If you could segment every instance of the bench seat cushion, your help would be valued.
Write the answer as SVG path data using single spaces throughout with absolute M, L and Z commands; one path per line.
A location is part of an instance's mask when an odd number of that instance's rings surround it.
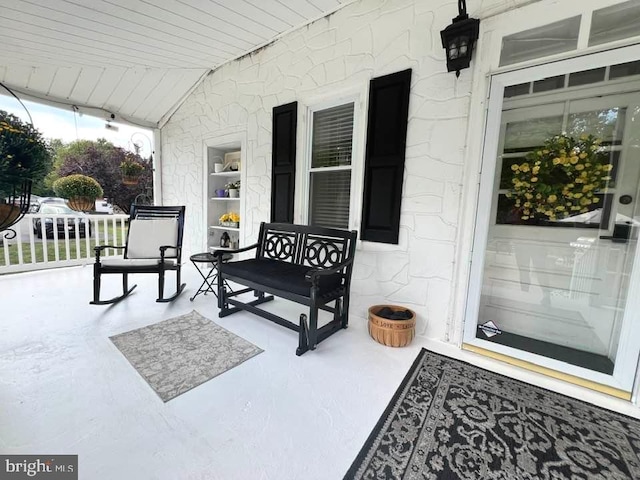
M 223 274 L 243 279 L 269 287 L 294 293 L 306 297 L 310 296 L 311 282 L 306 280 L 305 276 L 310 269 L 310 267 L 269 259 L 251 259 L 221 264 Z M 319 286 L 321 296 L 341 286 L 341 278 L 338 274 L 325 277 L 321 277 Z

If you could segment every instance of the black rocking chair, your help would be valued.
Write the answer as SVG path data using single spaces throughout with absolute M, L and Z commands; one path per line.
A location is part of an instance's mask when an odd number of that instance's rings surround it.
M 95 255 L 93 293 L 93 299 L 90 303 L 96 305 L 113 304 L 127 297 L 137 286 L 128 287 L 128 274 L 139 273 L 150 273 L 158 275 L 158 295 L 157 302 L 171 302 L 181 294 L 187 284 L 180 284 L 181 255 L 185 212 L 185 206 L 149 206 L 133 205 L 131 209 L 126 246 L 99 245 L 95 247 Z M 100 300 L 101 274 L 122 274 L 123 295 L 108 300 Z M 164 298 L 165 271 L 176 270 L 176 293 L 168 298 Z M 109 248 L 124 250 L 124 258 L 100 258 L 102 251 Z

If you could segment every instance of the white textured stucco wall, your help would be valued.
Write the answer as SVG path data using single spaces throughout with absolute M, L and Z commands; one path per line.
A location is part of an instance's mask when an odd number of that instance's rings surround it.
M 457 2 L 417 0 L 362 0 L 281 38 L 269 46 L 214 71 L 188 98 L 162 130 L 162 183 L 164 204 L 187 204 L 187 249 L 192 252 L 201 250 L 206 239 L 203 187 L 203 139 L 235 132 L 247 132 L 244 192 L 246 196 L 244 216 L 245 244 L 256 239 L 258 222 L 270 220 L 271 111 L 274 106 L 310 98 L 330 98 L 333 92 L 366 89 L 371 78 L 409 68 L 413 68 L 399 246 L 362 242 L 357 253 L 353 287 L 352 315 L 364 318 L 369 305 L 381 303 L 404 304 L 416 310 L 419 319 L 418 334 L 444 339 L 453 309 L 454 264 L 465 256 L 456 249 L 471 82 L 471 69 L 463 70 L 458 80 L 453 73 L 447 73 L 439 33 L 457 13 Z M 482 18 L 532 1 L 528 0 L 486 0 L 469 6 L 470 14 Z M 299 141 L 298 159 L 305 155 Z

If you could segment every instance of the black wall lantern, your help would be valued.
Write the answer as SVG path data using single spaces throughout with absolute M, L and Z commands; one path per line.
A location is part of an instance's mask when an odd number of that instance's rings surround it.
M 455 71 L 458 78 L 461 69 L 468 68 L 472 57 L 472 51 L 479 34 L 479 19 L 469 18 L 466 9 L 466 0 L 458 0 L 458 7 L 459 15 L 453 19 L 451 24 L 441 31 L 441 36 L 443 47 L 446 51 L 448 71 Z

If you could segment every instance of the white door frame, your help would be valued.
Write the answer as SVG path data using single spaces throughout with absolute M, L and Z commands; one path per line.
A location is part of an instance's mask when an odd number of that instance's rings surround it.
M 464 324 L 464 342 L 478 347 L 521 360 L 628 392 L 632 392 L 640 351 L 640 248 L 636 248 L 633 275 L 627 297 L 627 302 L 616 363 L 612 376 L 563 362 L 484 340 L 476 337 L 484 267 L 484 260 L 491 218 L 492 201 L 500 134 L 504 90 L 507 86 L 525 83 L 550 77 L 614 64 L 640 60 L 640 44 L 617 49 L 586 55 L 493 75 L 490 79 L 490 92 L 488 101 L 481 174 L 472 252 L 472 259 Z

